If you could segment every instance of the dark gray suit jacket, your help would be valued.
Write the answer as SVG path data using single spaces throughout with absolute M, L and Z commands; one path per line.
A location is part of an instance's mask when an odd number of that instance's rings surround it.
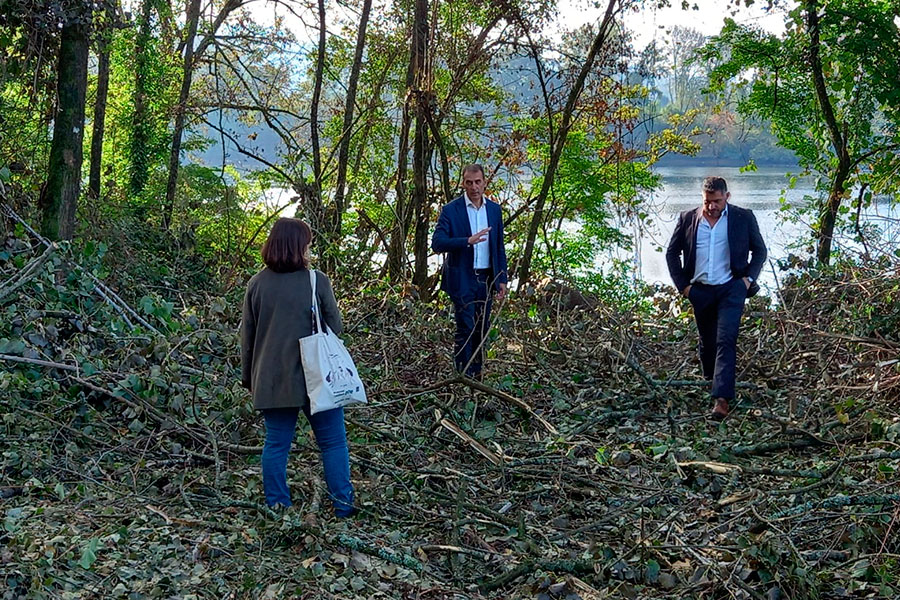
M 767 257 L 767 250 L 761 235 L 757 221 L 751 210 L 728 203 L 728 235 L 731 271 L 734 278 L 751 277 L 754 281 L 748 291 L 748 297 L 756 294 L 759 290 L 759 286 L 756 282 Z M 696 267 L 696 240 L 699 222 L 702 217 L 702 206 L 681 213 L 667 248 L 666 259 L 670 275 L 678 291 L 682 292 L 691 282 Z

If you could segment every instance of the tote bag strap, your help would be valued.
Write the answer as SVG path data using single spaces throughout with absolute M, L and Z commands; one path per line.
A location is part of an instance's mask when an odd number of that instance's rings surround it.
M 316 270 L 312 269 L 309 271 L 311 284 L 312 300 L 313 324 L 313 333 L 319 333 L 323 331 L 322 325 L 324 324 L 324 332 L 330 333 L 330 328 L 324 318 L 321 314 L 317 296 L 317 274 Z

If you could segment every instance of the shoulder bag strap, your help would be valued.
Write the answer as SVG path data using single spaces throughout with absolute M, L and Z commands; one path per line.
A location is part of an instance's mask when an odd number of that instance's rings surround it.
M 313 328 L 313 333 L 322 333 L 320 332 L 330 333 L 330 329 L 323 315 L 321 314 L 317 296 L 317 288 L 316 284 L 317 278 L 317 273 L 315 269 L 310 269 L 310 275 L 312 298 Z
M 310 276 L 311 290 L 311 296 L 312 300 L 311 304 L 312 318 L 312 333 L 315 334 L 320 332 L 320 314 L 318 300 L 317 301 L 316 271 L 312 268 L 309 272 Z

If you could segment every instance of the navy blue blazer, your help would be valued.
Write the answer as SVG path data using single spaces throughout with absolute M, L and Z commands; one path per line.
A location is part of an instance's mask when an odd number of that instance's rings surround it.
M 474 250 L 468 243 L 468 238 L 476 232 L 472 232 L 467 212 L 465 195 L 461 195 L 442 208 L 432 239 L 432 248 L 434 252 L 446 254 L 442 268 L 441 287 L 454 301 L 464 301 L 468 298 L 474 296 L 477 283 L 474 268 Z M 488 225 L 491 229 L 488 240 L 490 252 L 491 267 L 494 274 L 493 281 L 495 290 L 499 290 L 499 284 L 508 282 L 508 270 L 505 250 L 502 213 L 499 204 L 485 198 Z
M 760 286 L 756 283 L 767 256 L 767 250 L 761 235 L 757 221 L 751 210 L 728 204 L 728 236 L 731 272 L 734 278 L 750 277 L 754 280 L 748 291 L 748 297 L 757 294 Z M 669 273 L 678 291 L 683 292 L 693 279 L 696 265 L 696 240 L 699 221 L 702 217 L 702 207 L 681 212 L 679 219 L 667 248 L 666 257 Z M 682 254 L 685 258 L 682 265 Z

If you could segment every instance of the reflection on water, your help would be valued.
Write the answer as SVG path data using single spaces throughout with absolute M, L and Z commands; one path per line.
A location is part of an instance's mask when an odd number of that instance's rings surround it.
M 738 168 L 720 167 L 662 167 L 655 170 L 662 176 L 663 187 L 655 192 L 649 200 L 657 215 L 647 231 L 642 232 L 639 248 L 640 274 L 645 281 L 671 283 L 665 261 L 664 250 L 671 235 L 680 212 L 698 207 L 701 200 L 701 184 L 704 177 L 711 175 L 725 177 L 731 194 L 731 203 L 753 210 L 768 248 L 769 260 L 773 262 L 786 257 L 791 253 L 805 255 L 807 249 L 793 247 L 810 233 L 809 223 L 784 222 L 779 198 L 783 196 L 793 205 L 802 205 L 804 196 L 815 194 L 813 178 L 798 178 L 794 189 L 786 189 L 788 185 L 787 168 L 769 167 L 753 172 L 741 173 Z M 900 207 L 893 206 L 885 199 L 864 211 L 861 221 L 876 224 L 882 227 L 884 241 L 897 243 L 900 236 L 900 223 L 891 219 L 900 219 Z M 775 285 L 772 267 L 767 263 L 760 277 L 760 285 L 771 290 Z M 851 243 L 846 240 L 836 240 L 837 245 Z
M 728 167 L 681 166 L 655 168 L 662 177 L 663 187 L 646 200 L 654 215 L 649 227 L 640 232 L 636 256 L 617 254 L 616 258 L 638 263 L 640 277 L 646 281 L 672 285 L 665 262 L 664 250 L 672 233 L 679 212 L 699 207 L 701 196 L 700 189 L 703 178 L 711 174 L 725 177 L 732 195 L 731 202 L 754 211 L 769 252 L 769 258 L 772 263 L 793 253 L 806 257 L 812 248 L 796 248 L 798 241 L 807 238 L 810 231 L 809 223 L 784 221 L 779 199 L 783 194 L 791 205 L 801 205 L 805 195 L 815 195 L 813 178 L 800 178 L 793 189 L 786 189 L 788 185 L 787 168 L 767 167 L 754 172 L 741 173 L 738 168 Z M 882 243 L 900 247 L 900 203 L 892 207 L 886 198 L 863 211 L 861 222 L 879 226 L 882 230 Z M 273 211 L 281 207 L 281 216 L 294 216 L 297 205 L 292 202 L 295 195 L 292 190 L 273 188 L 265 192 L 264 204 Z M 760 283 L 764 290 L 773 290 L 776 286 L 772 266 L 768 263 L 761 274 Z M 598 257 L 596 268 L 602 271 L 608 269 L 609 257 Z M 835 240 L 835 247 L 859 246 L 844 237 Z M 441 261 L 440 255 L 432 255 L 429 260 L 432 269 L 437 270 Z M 569 223 L 563 226 L 574 231 L 579 226 L 575 223 Z M 632 235 L 631 224 L 624 224 L 623 230 Z M 384 255 L 379 252 L 373 257 L 377 261 L 384 260 Z

